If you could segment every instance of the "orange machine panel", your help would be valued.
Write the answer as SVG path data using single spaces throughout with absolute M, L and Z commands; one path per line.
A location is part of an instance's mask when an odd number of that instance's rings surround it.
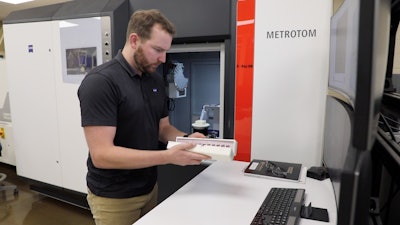
M 238 1 L 237 10 L 237 22 L 236 63 L 236 82 L 235 105 L 235 123 L 234 136 L 238 143 L 237 154 L 234 160 L 245 161 L 250 161 L 251 151 L 252 111 L 253 87 L 253 75 L 254 53 L 254 36 L 255 0 L 243 0 Z

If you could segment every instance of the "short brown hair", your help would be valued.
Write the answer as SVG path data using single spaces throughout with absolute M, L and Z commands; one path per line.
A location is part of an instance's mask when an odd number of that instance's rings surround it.
M 139 37 L 145 40 L 150 39 L 152 28 L 155 24 L 159 24 L 163 30 L 174 36 L 176 29 L 173 23 L 168 20 L 159 10 L 155 9 L 148 10 L 138 10 L 133 13 L 130 18 L 128 25 L 126 37 L 128 41 L 130 33 L 137 33 Z

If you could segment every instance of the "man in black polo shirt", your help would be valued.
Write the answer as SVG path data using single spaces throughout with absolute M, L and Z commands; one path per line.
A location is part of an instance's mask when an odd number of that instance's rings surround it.
M 195 147 L 190 144 L 182 144 L 167 150 L 158 150 L 158 141 L 166 142 L 187 134 L 180 131 L 170 124 L 168 116 L 167 103 L 167 98 L 162 77 L 155 73 L 157 67 L 166 60 L 166 51 L 170 48 L 175 30 L 174 25 L 157 10 L 141 10 L 134 13 L 131 17 L 128 25 L 125 46 L 114 59 L 95 68 L 83 80 L 78 91 L 81 109 L 82 124 L 89 149 L 87 182 L 88 188 L 88 202 L 97 225 L 130 225 L 156 205 L 157 195 L 157 165 L 169 164 L 184 165 L 196 165 L 210 157 L 185 150 Z M 190 137 L 205 137 L 199 133 L 193 133 Z

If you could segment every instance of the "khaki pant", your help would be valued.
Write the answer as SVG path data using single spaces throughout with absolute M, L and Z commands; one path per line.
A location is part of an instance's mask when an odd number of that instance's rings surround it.
M 92 193 L 88 190 L 87 200 L 94 218 L 96 225 L 131 225 L 157 205 L 157 198 L 158 188 L 157 183 L 150 194 L 129 198 L 121 199 L 109 198 L 97 196 Z

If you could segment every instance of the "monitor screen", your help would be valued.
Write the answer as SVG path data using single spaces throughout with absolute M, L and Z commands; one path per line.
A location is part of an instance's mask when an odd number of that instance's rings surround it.
M 359 13 L 355 4 L 359 3 L 356 1 L 345 1 L 333 16 L 331 20 L 330 60 L 329 73 L 329 82 L 328 84 L 330 88 L 334 89 L 334 91 L 339 92 L 347 103 L 354 106 L 356 86 L 357 56 L 358 45 L 357 44 L 358 32 L 351 32 L 357 30 L 358 20 Z
M 355 112 L 352 143 L 356 148 L 366 150 L 371 148 L 376 134 L 376 129 L 378 122 L 379 108 L 384 87 L 388 55 L 390 20 L 390 0 L 369 0 L 365 1 L 355 0 L 344 0 L 342 4 L 334 14 L 331 20 L 331 31 L 330 52 L 329 87 L 332 92 L 334 92 L 353 107 Z
M 345 225 L 368 224 L 368 215 L 372 169 L 370 151 L 376 139 L 380 107 L 384 88 L 388 54 L 391 7 L 391 0 L 344 0 L 331 19 L 330 61 L 329 78 L 329 93 L 326 104 L 323 162 L 329 171 L 334 189 L 338 211 L 338 225 Z

